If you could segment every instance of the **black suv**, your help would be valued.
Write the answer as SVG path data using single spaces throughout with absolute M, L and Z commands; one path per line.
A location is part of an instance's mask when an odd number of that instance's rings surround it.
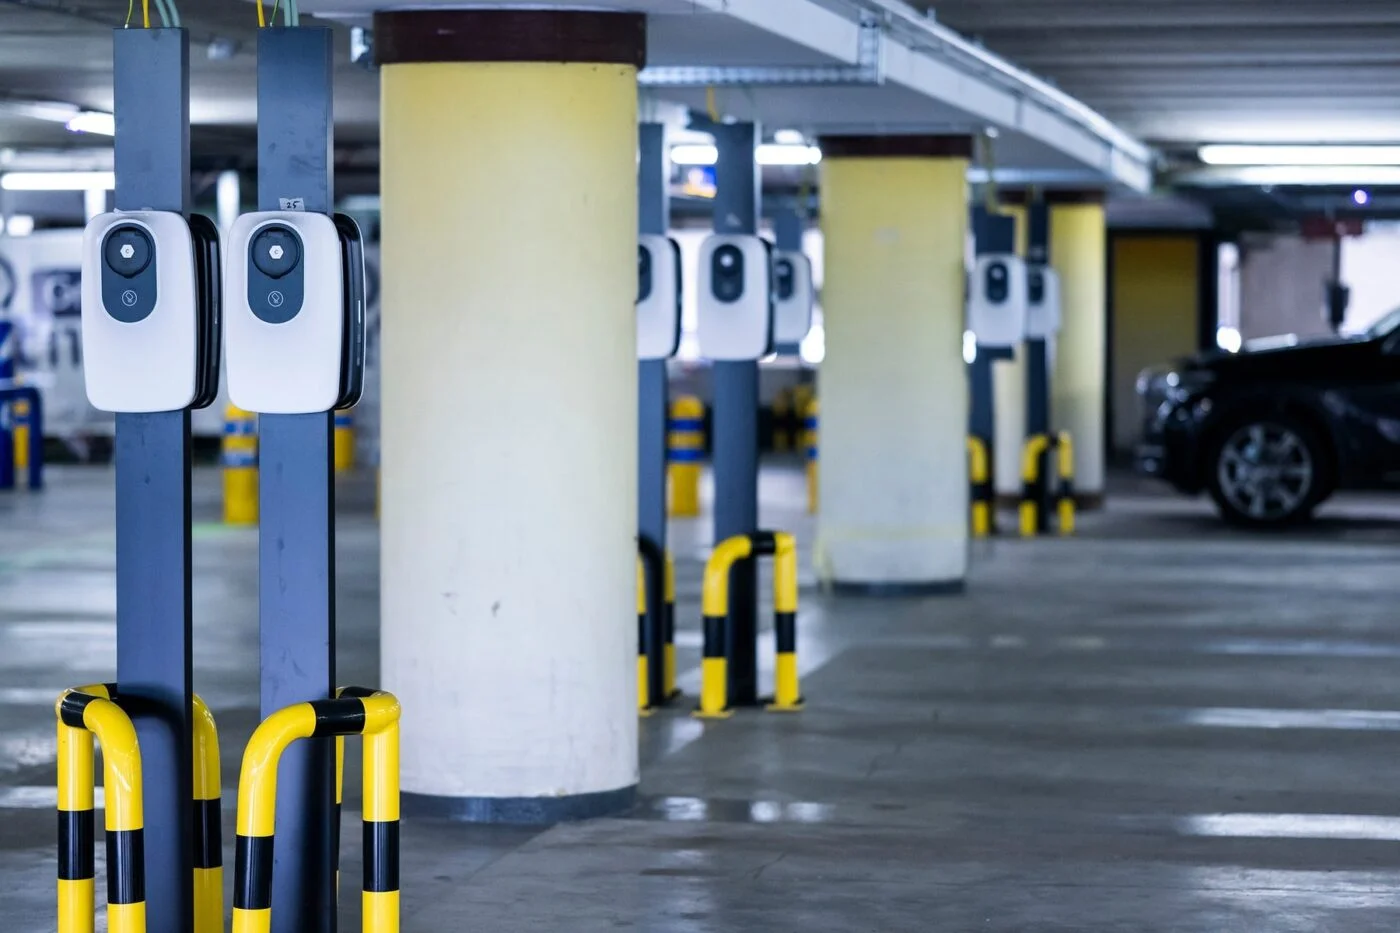
M 1360 336 L 1303 341 L 1290 337 L 1251 341 L 1238 353 L 1213 352 L 1182 360 L 1175 366 L 1143 371 L 1137 385 L 1145 416 L 1144 439 L 1137 452 L 1138 471 L 1167 480 L 1185 494 L 1208 490 L 1227 521 L 1256 526 L 1281 526 L 1307 518 L 1335 489 L 1400 487 L 1400 312 L 1397 308 Z

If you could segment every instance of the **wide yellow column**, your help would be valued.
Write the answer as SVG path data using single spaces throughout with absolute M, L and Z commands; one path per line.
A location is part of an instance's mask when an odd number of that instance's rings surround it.
M 402 702 L 402 780 L 405 811 L 487 821 L 542 822 L 596 815 L 629 807 L 637 780 L 635 572 L 637 403 L 634 313 L 637 233 L 636 76 L 644 51 L 644 18 L 630 14 L 544 11 L 423 10 L 377 14 L 376 47 L 382 65 L 383 331 L 381 680 Z
M 1051 418 L 1057 430 L 1069 430 L 1074 441 L 1076 493 L 1091 505 L 1102 501 L 1104 490 L 1105 452 L 1106 334 L 1106 240 L 1104 208 L 1099 197 L 1078 198 L 1079 203 L 1060 203 L 1050 194 L 1050 262 L 1060 277 L 1063 320 L 1053 359 Z
M 835 137 L 823 139 L 822 222 L 825 245 L 824 307 L 827 351 L 820 374 L 822 431 L 818 569 L 840 589 L 887 593 L 960 590 L 966 574 L 969 494 L 966 446 L 968 391 L 962 351 L 964 285 L 968 221 L 966 173 L 972 144 L 967 137 Z

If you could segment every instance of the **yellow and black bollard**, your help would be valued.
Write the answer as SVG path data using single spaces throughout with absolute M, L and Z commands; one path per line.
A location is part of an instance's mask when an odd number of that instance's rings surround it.
M 986 444 L 983 439 L 971 434 L 967 439 L 967 448 L 969 456 L 970 498 L 970 525 L 972 538 L 986 538 L 992 533 L 993 499 L 994 495 L 990 472 L 990 463 Z
M 224 933 L 221 812 L 221 765 L 216 722 L 208 706 L 196 695 L 192 701 L 194 757 L 193 768 L 194 811 L 194 933 Z
M 355 438 L 353 414 L 349 409 L 334 412 L 333 433 L 333 463 L 335 472 L 340 473 L 352 471 L 355 465 Z
M 669 514 L 674 517 L 694 517 L 700 515 L 700 481 L 704 457 L 704 404 L 694 396 L 680 396 L 672 403 L 669 416 L 667 450 L 670 503 Z
M 255 525 L 259 519 L 259 494 L 257 416 L 230 404 L 226 409 L 221 461 L 223 470 L 224 520 L 227 525 Z
M 677 686 L 677 673 L 675 609 L 675 566 L 671 555 L 668 550 L 664 556 L 664 633 L 665 641 L 663 651 L 663 694 L 668 701 L 678 697 L 681 693 Z
M 26 399 L 16 399 L 11 406 L 12 422 L 12 434 L 14 453 L 14 465 L 16 473 L 26 472 L 30 466 L 31 432 L 33 428 L 30 404 Z
M 820 407 L 818 399 L 812 398 L 803 409 L 803 441 L 805 450 L 808 514 L 816 514 L 818 510 L 819 488 L 819 429 Z
M 1027 438 L 1023 449 L 1022 464 L 1022 495 L 1019 507 L 1019 528 L 1021 536 L 1025 538 L 1035 537 L 1039 532 L 1044 492 L 1041 473 L 1041 466 L 1044 461 L 1044 456 L 1051 445 L 1047 436 L 1043 434 L 1036 434 Z
M 760 531 L 752 534 L 731 537 L 717 544 L 705 566 L 702 595 L 703 619 L 703 642 L 700 703 L 693 713 L 697 718 L 714 719 L 729 718 L 733 713 L 728 694 L 729 656 L 728 629 L 730 571 L 735 563 L 753 556 L 772 556 L 776 557 L 774 586 L 776 660 L 774 698 L 767 708 L 776 711 L 794 711 L 802 708 L 796 656 L 797 552 L 795 540 L 791 534 Z
M 636 579 L 636 599 L 638 624 L 637 637 L 638 644 L 637 665 L 637 696 L 639 713 L 644 716 L 650 716 L 653 709 L 650 694 L 650 672 L 647 648 L 647 595 L 645 567 L 640 555 L 637 560 Z
M 1056 441 L 1058 468 L 1057 495 L 1057 506 L 1058 528 L 1060 536 L 1069 536 L 1075 534 L 1076 524 L 1076 511 L 1073 487 L 1074 475 L 1074 452 L 1072 438 L 1068 431 L 1060 431 L 1057 436 Z
M 142 769 L 136 732 L 130 718 L 108 697 L 106 688 L 67 690 L 57 702 L 59 860 L 58 864 L 58 933 L 92 933 L 95 926 L 95 813 L 94 735 L 101 744 L 103 753 L 108 886 L 107 923 L 108 933 L 145 933 L 144 833 Z
M 270 933 L 277 767 L 283 752 L 297 739 L 364 735 L 363 765 L 364 879 L 362 899 L 363 933 L 396 933 L 399 929 L 399 703 L 391 694 L 360 688 L 341 688 L 336 698 L 293 705 L 270 715 L 255 731 L 243 756 L 238 796 L 233 933 Z M 337 750 L 337 764 L 343 763 L 343 751 Z

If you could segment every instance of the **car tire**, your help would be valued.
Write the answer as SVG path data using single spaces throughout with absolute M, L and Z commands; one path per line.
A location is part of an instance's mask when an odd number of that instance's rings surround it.
M 1305 422 L 1284 413 L 1263 413 L 1235 420 L 1217 436 L 1206 464 L 1208 489 L 1224 521 L 1240 526 L 1260 529 L 1283 528 L 1308 520 L 1319 503 L 1330 494 L 1328 451 L 1320 435 Z

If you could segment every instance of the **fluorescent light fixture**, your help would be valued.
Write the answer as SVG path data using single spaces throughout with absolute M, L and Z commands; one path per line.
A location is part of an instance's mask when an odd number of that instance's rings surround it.
M 1229 170 L 1228 181 L 1234 184 L 1255 185 L 1379 186 L 1400 185 L 1400 164 L 1394 165 L 1269 165 L 1244 166 L 1236 170 Z
M 784 145 L 803 145 L 806 141 L 805 137 L 802 132 L 794 129 L 780 129 L 774 132 L 774 141 L 779 144 Z
M 1352 192 L 1352 198 L 1355 203 L 1360 206 L 1364 206 L 1368 204 L 1370 200 L 1369 192 L 1364 189 L 1359 188 Z
M 30 235 L 35 227 L 35 218 L 31 215 L 18 214 L 5 217 L 4 233 L 13 237 L 22 237 Z
M 776 144 L 765 144 L 758 147 L 755 153 L 756 164 L 767 166 L 805 166 L 819 164 L 823 155 L 817 146 Z M 672 163 L 681 166 L 712 166 L 718 162 L 718 150 L 716 146 L 700 144 L 673 146 L 670 152 Z
M 966 364 L 970 365 L 975 362 L 977 355 L 977 342 L 976 335 L 969 330 L 964 332 L 962 346 L 963 354 L 963 358 Z
M 113 114 L 95 111 L 82 111 L 67 121 L 66 127 L 70 132 L 79 133 L 85 133 L 109 136 L 115 136 L 115 119 Z
M 92 189 L 115 190 L 115 174 L 110 171 L 82 171 L 60 172 L 19 171 L 0 174 L 0 189 L 16 191 L 84 191 Z
M 1400 166 L 1400 145 L 1279 145 L 1257 144 L 1212 144 L 1200 147 L 1198 155 L 1202 162 L 1211 165 L 1252 166 Z
M 1230 326 L 1222 326 L 1217 329 L 1216 342 L 1218 347 L 1230 353 L 1237 353 L 1241 349 L 1242 343 L 1241 334 L 1237 328 Z

